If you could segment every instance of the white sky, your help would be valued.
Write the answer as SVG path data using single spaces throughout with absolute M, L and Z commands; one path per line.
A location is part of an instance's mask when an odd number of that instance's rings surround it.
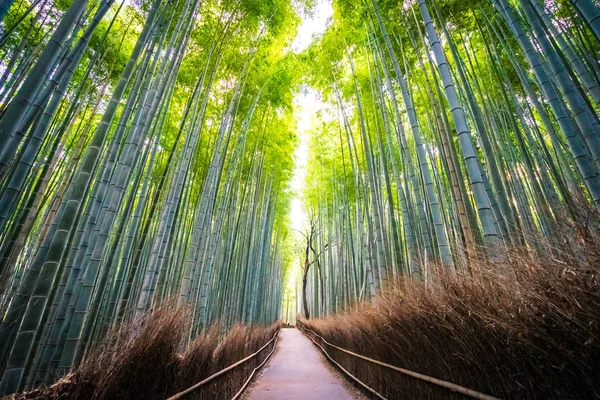
M 298 33 L 291 46 L 292 51 L 297 53 L 307 48 L 310 44 L 314 35 L 318 35 L 323 33 L 327 27 L 328 20 L 333 14 L 333 8 L 330 0 L 317 0 L 312 16 L 305 15 L 301 15 L 302 19 L 302 22 L 298 30 Z
M 314 127 L 315 115 L 323 106 L 316 92 L 311 88 L 305 87 L 294 96 L 294 110 L 300 142 L 294 153 L 295 164 L 291 187 L 293 194 L 291 202 L 290 216 L 291 228 L 301 230 L 306 227 L 307 216 L 303 204 L 301 196 L 306 176 L 306 165 L 309 155 L 309 131 Z M 291 46 L 292 51 L 299 52 L 308 47 L 312 41 L 314 36 L 324 33 L 327 27 L 327 23 L 333 12 L 331 0 L 318 0 L 312 15 L 304 15 L 296 37 Z
M 309 155 L 309 133 L 313 126 L 315 120 L 314 115 L 319 109 L 319 102 L 316 93 L 313 89 L 307 89 L 297 93 L 294 98 L 294 110 L 297 126 L 297 131 L 300 141 L 294 153 L 295 164 L 294 169 L 294 174 L 290 185 L 293 192 L 291 203 L 290 216 L 291 227 L 296 230 L 303 230 L 306 226 L 307 215 L 301 199 L 302 191 L 306 177 L 306 166 Z

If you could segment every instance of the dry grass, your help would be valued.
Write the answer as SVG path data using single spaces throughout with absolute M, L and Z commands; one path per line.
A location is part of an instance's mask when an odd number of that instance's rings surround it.
M 505 399 L 600 399 L 600 248 L 597 241 L 589 238 L 578 252 L 547 251 L 546 255 L 535 258 L 516 250 L 507 254 L 509 261 L 501 264 L 480 260 L 474 265 L 475 277 L 459 279 L 439 271 L 434 284 L 405 283 L 398 285 L 398 289 L 377 300 L 376 304 L 361 307 L 346 314 L 302 322 L 336 345 L 393 365 L 452 382 Z M 430 399 L 465 398 L 452 392 L 350 356 L 327 346 L 334 358 L 359 378 L 390 399 Z
M 179 353 L 187 329 L 188 311 L 183 308 L 176 309 L 170 304 L 165 304 L 147 316 L 144 321 L 128 324 L 110 333 L 96 349 L 87 356 L 78 369 L 51 386 L 11 396 L 15 399 L 63 399 L 67 400 L 100 399 L 164 399 L 193 385 L 207 377 L 255 352 L 271 339 L 278 328 L 278 324 L 257 327 L 235 326 L 222 337 L 217 326 L 206 330 L 191 343 L 183 354 Z M 266 356 L 271 349 L 269 345 L 255 358 L 210 382 L 186 397 L 190 399 L 230 399 L 239 389 L 252 371 Z

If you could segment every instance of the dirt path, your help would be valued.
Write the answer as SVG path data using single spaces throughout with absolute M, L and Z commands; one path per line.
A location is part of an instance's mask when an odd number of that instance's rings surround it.
M 298 329 L 282 329 L 276 352 L 264 367 L 254 384 L 243 397 L 247 400 L 305 400 L 309 399 L 348 400 L 362 398 L 349 388 L 347 383 L 334 373 L 323 357 L 309 340 Z

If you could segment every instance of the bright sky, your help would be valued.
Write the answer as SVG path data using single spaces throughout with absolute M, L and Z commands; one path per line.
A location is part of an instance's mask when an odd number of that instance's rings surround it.
M 299 144 L 294 153 L 295 164 L 294 169 L 294 174 L 291 183 L 291 188 L 293 192 L 290 215 L 291 227 L 296 230 L 301 230 L 305 228 L 307 218 L 301 197 L 302 188 L 304 184 L 306 176 L 306 165 L 309 154 L 308 142 L 309 144 L 309 133 L 314 123 L 314 116 L 320 107 L 320 102 L 315 91 L 310 88 L 303 88 L 305 89 L 295 95 L 294 101 L 295 115 L 297 126 L 297 132 L 300 140 Z
M 308 217 L 302 199 L 302 190 L 306 177 L 306 167 L 309 156 L 309 133 L 314 127 L 316 113 L 324 107 L 316 91 L 308 86 L 303 86 L 301 90 L 294 95 L 294 111 L 299 139 L 299 143 L 294 153 L 295 164 L 293 177 L 291 183 L 292 196 L 290 212 L 290 224 L 298 241 L 303 238 L 297 231 L 306 229 Z M 324 33 L 327 27 L 327 23 L 333 12 L 330 0 L 317 0 L 318 2 L 312 16 L 304 15 L 302 24 L 299 28 L 298 34 L 291 46 L 291 51 L 300 52 L 309 46 L 314 36 Z M 286 287 L 291 293 L 295 293 L 300 275 L 300 265 L 295 259 L 287 278 Z M 292 305 L 295 309 L 292 315 L 297 311 L 295 297 Z
M 294 175 L 291 183 L 291 187 L 294 193 L 292 198 L 290 219 L 292 228 L 298 230 L 305 228 L 307 217 L 302 203 L 301 192 L 306 176 L 306 165 L 309 154 L 308 144 L 309 140 L 309 132 L 313 126 L 314 116 L 321 109 L 323 105 L 313 88 L 304 87 L 301 91 L 295 94 L 294 101 L 295 115 L 300 142 L 294 153 L 295 162 Z M 333 13 L 332 5 L 330 0 L 317 0 L 313 15 L 302 15 L 303 20 L 296 37 L 291 46 L 293 52 L 300 52 L 309 46 L 315 35 L 320 35 L 326 30 L 328 21 Z
M 330 0 L 316 0 L 316 4 L 314 10 L 313 15 L 301 15 L 302 19 L 302 23 L 298 29 L 298 33 L 291 47 L 294 52 L 300 52 L 309 46 L 312 40 L 314 35 L 322 34 L 327 27 L 328 20 L 333 14 L 333 8 Z

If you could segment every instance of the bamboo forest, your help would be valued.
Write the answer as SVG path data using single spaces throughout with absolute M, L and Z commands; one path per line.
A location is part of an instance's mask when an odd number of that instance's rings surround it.
M 600 1 L 587 0 L 0 0 L 0 397 L 8 399 L 465 399 L 600 399 Z

